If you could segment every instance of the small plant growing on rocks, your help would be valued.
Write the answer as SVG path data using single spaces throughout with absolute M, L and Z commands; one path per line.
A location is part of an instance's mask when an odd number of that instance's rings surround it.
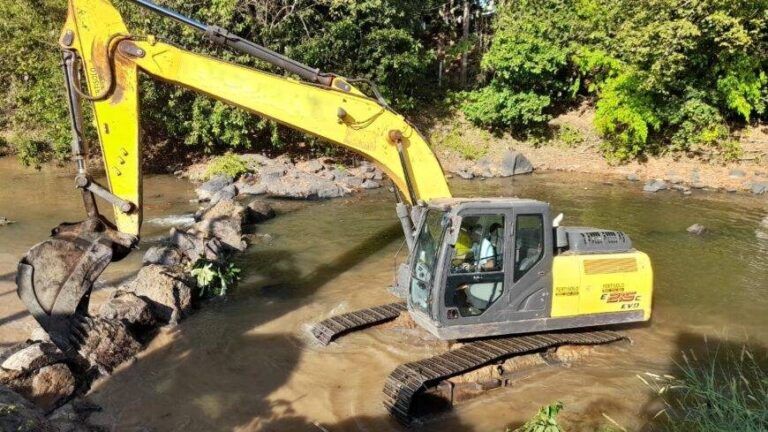
M 206 171 L 205 178 L 209 179 L 218 175 L 223 175 L 237 179 L 239 176 L 249 172 L 249 170 L 246 164 L 240 156 L 228 152 L 227 154 L 217 157 L 211 161 Z
M 229 290 L 235 287 L 240 278 L 241 269 L 233 263 L 221 263 L 201 258 L 194 263 L 189 273 L 193 276 L 199 289 L 198 298 L 208 298 L 226 295 Z
M 506 432 L 565 432 L 558 423 L 556 417 L 563 407 L 562 402 L 558 402 L 542 407 L 536 415 L 522 426 L 516 429 L 508 428 Z

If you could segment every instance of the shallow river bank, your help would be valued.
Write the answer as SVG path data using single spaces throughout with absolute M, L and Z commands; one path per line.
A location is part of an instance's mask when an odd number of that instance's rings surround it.
M 392 301 L 385 288 L 391 283 L 396 260 L 404 258 L 401 232 L 393 211 L 392 195 L 383 189 L 329 201 L 277 201 L 278 218 L 258 226 L 258 232 L 273 235 L 271 243 L 255 245 L 236 259 L 245 276 L 237 292 L 206 307 L 179 326 L 163 331 L 135 361 L 95 385 L 89 398 L 104 408 L 91 419 L 113 430 L 202 431 L 216 430 L 335 431 L 400 429 L 384 412 L 380 395 L 384 379 L 397 364 L 441 352 L 438 345 L 422 340 L 419 332 L 383 327 L 351 335 L 324 349 L 309 339 L 308 326 L 330 314 Z M 711 345 L 726 337 L 733 342 L 747 340 L 760 351 L 768 344 L 768 300 L 764 297 L 768 275 L 768 240 L 757 238 L 759 222 L 768 212 L 766 200 L 745 195 L 699 192 L 684 197 L 678 194 L 648 194 L 617 180 L 610 186 L 589 175 L 551 173 L 515 178 L 451 182 L 455 195 L 531 197 L 551 202 L 555 210 L 564 212 L 566 225 L 586 225 L 625 230 L 654 263 L 656 291 L 653 323 L 626 329 L 634 344 L 605 348 L 570 368 L 541 369 L 521 379 L 518 385 L 469 402 L 424 424 L 422 430 L 496 431 L 530 417 L 538 406 L 560 399 L 567 406 L 562 416 L 570 430 L 592 431 L 605 422 L 603 412 L 633 431 L 647 422 L 651 395 L 635 374 L 670 371 L 681 350 L 702 345 L 705 334 Z M 0 190 L 0 214 L 19 222 L 0 229 L 0 344 L 10 344 L 26 337 L 34 323 L 15 296 L 13 278 L 17 258 L 61 220 L 78 220 L 83 215 L 67 170 L 24 171 L 8 159 L 0 160 L 0 182 L 14 187 Z M 193 212 L 193 185 L 169 176 L 149 176 L 145 180 L 147 219 Z M 141 250 L 108 270 L 93 302 L 95 308 L 113 285 L 140 266 Z M 142 250 L 152 245 L 152 237 L 165 232 L 167 227 L 147 222 Z M 697 222 L 711 229 L 706 236 L 691 236 L 684 229 Z

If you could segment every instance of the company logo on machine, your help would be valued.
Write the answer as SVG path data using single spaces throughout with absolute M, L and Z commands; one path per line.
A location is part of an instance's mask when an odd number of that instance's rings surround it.
M 635 309 L 640 307 L 641 296 L 634 291 L 626 292 L 624 283 L 607 283 L 602 285 L 602 292 L 601 299 L 607 303 L 621 303 L 621 309 Z

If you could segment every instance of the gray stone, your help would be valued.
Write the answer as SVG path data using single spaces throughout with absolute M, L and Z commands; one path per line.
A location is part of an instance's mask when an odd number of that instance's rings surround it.
M 751 191 L 752 193 L 757 195 L 761 195 L 768 192 L 768 182 L 756 182 L 751 185 Z
M 344 184 L 351 189 L 357 189 L 361 188 L 364 180 L 358 177 L 348 177 L 344 179 Z
M 99 310 L 99 315 L 104 318 L 120 320 L 130 327 L 136 329 L 149 328 L 155 325 L 156 321 L 150 304 L 146 301 L 134 293 L 121 290 L 117 290 L 113 294 L 112 298 L 101 306 Z
M 236 185 L 233 184 L 226 186 L 218 191 L 210 198 L 210 202 L 212 205 L 217 203 L 221 201 L 232 201 L 237 196 L 238 192 Z
M 122 288 L 126 291 L 133 293 L 148 302 L 152 308 L 153 315 L 158 322 L 175 324 L 183 317 L 188 315 L 192 306 L 192 292 L 186 276 L 182 271 L 158 265 L 149 265 L 141 268 L 136 277 Z
M 732 178 L 742 178 L 746 176 L 746 172 L 740 169 L 732 169 L 729 173 L 729 177 Z
M 682 183 L 683 183 L 683 179 L 680 177 L 676 175 L 673 175 L 668 178 L 669 183 L 673 184 L 674 185 L 678 185 Z
M 118 320 L 96 317 L 90 319 L 90 324 L 86 332 L 84 341 L 79 350 L 79 354 L 101 373 L 105 375 L 111 373 L 114 368 L 132 357 L 140 351 L 141 345 L 130 333 L 125 324 Z
M 687 228 L 687 232 L 691 234 L 697 235 L 701 235 L 707 232 L 707 228 L 704 226 L 700 224 L 697 223 Z
M 147 250 L 142 259 L 142 265 L 153 264 L 158 264 L 168 266 L 174 266 L 182 263 L 183 257 L 180 251 L 176 247 L 170 246 L 152 246 Z
M 297 169 L 305 172 L 312 173 L 316 173 L 324 169 L 324 165 L 322 161 L 318 159 L 309 159 L 311 160 L 301 161 L 296 163 L 295 165 Z
M 667 186 L 665 182 L 661 180 L 652 180 L 645 184 L 643 188 L 643 191 L 650 192 L 656 192 L 658 191 L 667 189 Z
M 260 154 L 252 153 L 254 154 L 246 154 L 240 155 L 240 159 L 248 166 L 248 168 L 256 172 L 261 166 L 270 165 L 274 163 L 274 161 L 268 157 Z
M 367 162 L 362 162 L 359 167 L 362 172 L 367 173 L 371 173 L 375 171 L 376 169 L 374 165 L 366 161 Z
M 245 207 L 239 203 L 232 201 L 220 201 L 215 205 L 205 210 L 200 216 L 200 221 L 193 225 L 193 231 L 200 233 L 205 238 L 216 238 L 225 246 L 231 249 L 241 251 L 245 249 L 246 245 L 242 238 L 242 227 L 245 216 Z
M 206 238 L 202 233 L 172 228 L 171 230 L 170 243 L 179 250 L 186 261 L 195 262 L 199 259 L 204 258 L 216 261 L 226 248 L 218 238 Z
M 4 352 L 0 357 L 0 365 L 3 369 L 12 371 L 25 372 L 35 370 L 64 360 L 65 356 L 54 344 L 47 342 L 26 342 L 15 346 Z
M 364 180 L 361 186 L 364 189 L 375 189 L 380 187 L 380 184 L 373 180 L 368 179 Z
M 533 166 L 527 158 L 519 152 L 510 150 L 506 150 L 502 158 L 499 170 L 501 176 L 506 177 L 516 175 L 532 173 L 533 171 Z
M 640 179 L 640 177 L 635 173 L 631 173 L 626 176 L 626 178 L 627 180 L 632 181 L 639 181 Z
M 379 181 L 383 180 L 383 173 L 381 170 L 377 169 L 374 173 L 373 177 L 371 178 L 374 180 Z
M 30 402 L 20 395 L 7 387 L 0 385 L 0 430 L 4 431 L 59 432 L 45 417 L 43 411 L 35 406 Z
M 246 219 L 247 223 L 260 223 L 273 218 L 277 215 L 271 205 L 261 200 L 254 200 L 247 205 L 246 209 Z
M 682 192 L 690 191 L 690 187 L 680 184 L 673 184 L 671 187 L 671 189 Z
M 281 165 L 275 165 L 273 166 L 267 166 L 259 170 L 259 175 L 262 181 L 275 179 L 279 179 L 285 175 L 287 170 L 285 166 Z
M 703 189 L 707 187 L 708 186 L 704 183 L 700 182 L 695 182 L 691 184 L 691 187 L 695 189 Z
M 225 175 L 217 175 L 206 182 L 200 185 L 196 190 L 199 199 L 204 200 L 209 200 L 220 190 L 232 184 L 234 180 L 233 178 Z
M 256 233 L 252 234 L 246 234 L 245 237 L 249 244 L 270 244 L 274 239 L 272 235 L 268 233 Z
M 238 185 L 238 193 L 245 195 L 261 195 L 266 193 L 267 189 L 266 185 L 263 183 L 244 183 Z
M 457 175 L 463 179 L 470 180 L 474 178 L 474 174 L 465 170 L 460 170 L 456 172 Z
M 339 185 L 334 182 L 330 181 L 318 181 L 315 187 L 317 191 L 317 198 L 325 199 L 328 198 L 335 198 L 340 197 L 345 195 L 345 190 Z

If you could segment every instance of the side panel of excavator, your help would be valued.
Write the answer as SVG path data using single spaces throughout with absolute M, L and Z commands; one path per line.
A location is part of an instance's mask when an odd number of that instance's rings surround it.
M 556 256 L 553 261 L 553 280 L 552 317 L 562 317 L 642 310 L 644 320 L 650 319 L 652 298 L 652 270 L 649 258 L 645 253 L 636 251 L 622 253 L 600 254 L 573 254 Z

